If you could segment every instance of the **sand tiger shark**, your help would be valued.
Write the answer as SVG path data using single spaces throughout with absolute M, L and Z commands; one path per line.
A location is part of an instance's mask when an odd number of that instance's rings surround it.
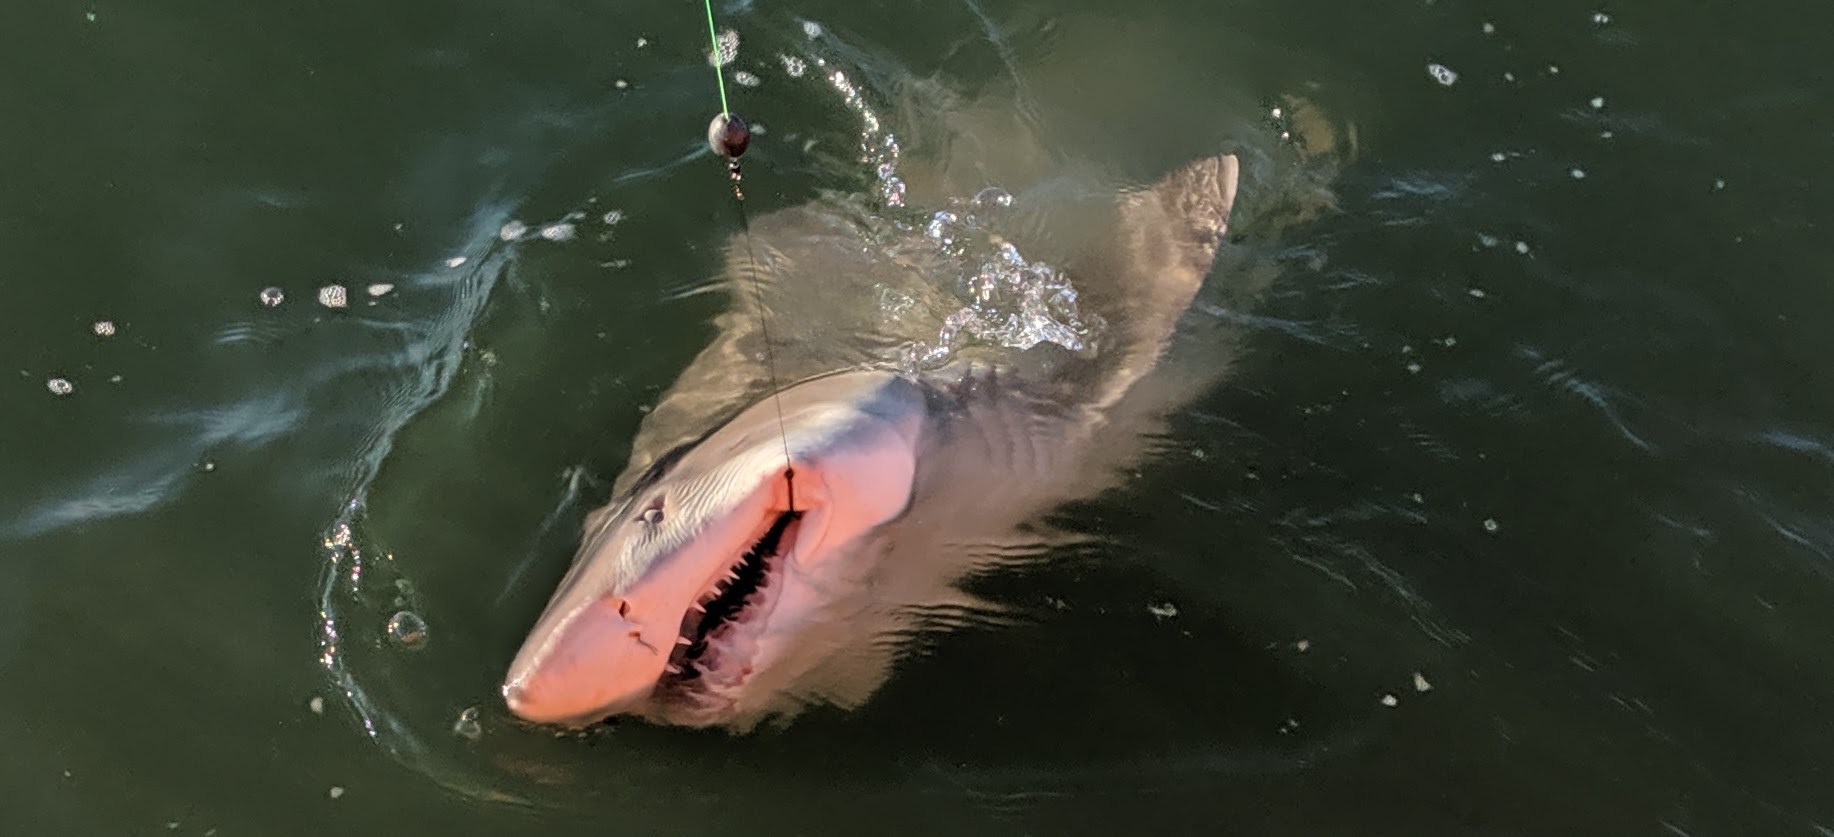
M 747 730 L 766 719 L 788 719 L 811 705 L 860 706 L 885 682 L 907 641 L 921 630 L 960 623 L 996 609 L 958 589 L 961 581 L 989 568 L 1040 556 L 1040 537 L 1027 526 L 1066 502 L 1098 495 L 1147 454 L 1162 416 L 1202 391 L 1221 363 L 1167 364 L 1177 325 L 1218 260 L 1236 196 L 1240 166 L 1235 155 L 1219 154 L 1184 163 L 1145 188 L 1111 189 L 1100 197 L 1096 234 L 1069 237 L 1064 270 L 1077 277 L 1081 305 L 1103 320 L 1099 344 L 1076 352 L 1048 343 L 1023 351 L 958 352 L 950 362 L 925 371 L 875 360 L 891 342 L 882 312 L 833 302 L 871 296 L 864 272 L 888 269 L 839 214 L 823 207 L 791 207 L 753 220 L 751 249 L 733 240 L 724 281 L 733 306 L 716 320 L 717 333 L 644 420 L 608 503 L 587 516 L 579 552 L 510 666 L 501 690 L 510 711 L 528 721 L 579 726 L 622 715 L 662 724 Z M 750 300 L 754 282 L 768 309 L 776 388 L 769 387 L 759 317 Z

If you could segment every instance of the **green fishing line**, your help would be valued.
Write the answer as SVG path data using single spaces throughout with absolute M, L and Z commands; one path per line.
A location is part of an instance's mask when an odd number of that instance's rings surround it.
M 721 115 L 729 115 L 730 111 L 727 102 L 727 96 L 724 84 L 719 42 L 714 20 L 712 5 L 712 0 L 704 0 L 709 30 L 711 51 L 710 58 L 714 66 L 717 84 L 721 102 Z

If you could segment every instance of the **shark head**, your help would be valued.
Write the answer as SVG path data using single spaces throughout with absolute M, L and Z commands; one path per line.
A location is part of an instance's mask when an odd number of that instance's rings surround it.
M 858 587 L 876 559 L 873 531 L 904 514 L 910 502 L 924 430 L 925 394 L 919 385 L 890 372 L 849 372 L 809 379 L 757 402 L 697 441 L 660 458 L 642 477 L 587 521 L 583 547 L 510 667 L 501 691 L 511 712 L 537 723 L 588 724 L 613 715 L 634 715 L 674 724 L 707 725 L 741 714 L 749 694 L 773 691 L 753 680 L 793 681 L 798 664 L 820 640 L 809 635 L 844 618 L 845 590 Z

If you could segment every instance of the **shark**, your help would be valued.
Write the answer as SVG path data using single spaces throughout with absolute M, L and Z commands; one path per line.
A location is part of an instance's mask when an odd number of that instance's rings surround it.
M 863 241 L 858 218 L 819 200 L 762 214 L 728 244 L 721 288 L 732 305 L 715 319 L 715 334 L 644 418 L 607 502 L 586 517 L 577 554 L 509 665 L 500 690 L 509 711 L 527 722 L 579 727 L 622 716 L 664 725 L 748 731 L 768 719 L 784 723 L 812 706 L 856 709 L 870 700 L 924 633 L 995 620 L 1001 608 L 964 591 L 964 581 L 996 569 L 1049 558 L 1054 542 L 1044 521 L 1055 510 L 1121 485 L 1160 440 L 1166 416 L 1207 389 L 1230 363 L 1215 351 L 1178 353 L 1180 323 L 1211 276 L 1227 276 L 1228 233 L 1243 169 L 1236 153 L 1206 153 L 1133 186 L 1073 189 L 1074 197 L 1036 201 L 1036 215 L 1011 225 L 1061 257 L 1093 326 L 1086 344 L 964 348 L 929 366 L 887 360 L 910 339 L 872 299 L 873 277 L 935 270 L 920 257 Z M 934 326 L 924 302 L 910 319 Z

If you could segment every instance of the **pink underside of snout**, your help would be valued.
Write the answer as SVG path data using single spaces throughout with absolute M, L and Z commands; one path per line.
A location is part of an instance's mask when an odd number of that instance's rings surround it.
M 596 600 L 573 616 L 545 650 L 538 664 L 506 684 L 503 693 L 509 709 L 518 716 L 537 723 L 595 720 L 586 716 L 605 710 L 634 704 L 646 698 L 664 667 L 674 637 L 662 637 L 660 647 L 648 636 L 655 633 L 629 617 L 634 615 L 627 599 L 608 597 Z

